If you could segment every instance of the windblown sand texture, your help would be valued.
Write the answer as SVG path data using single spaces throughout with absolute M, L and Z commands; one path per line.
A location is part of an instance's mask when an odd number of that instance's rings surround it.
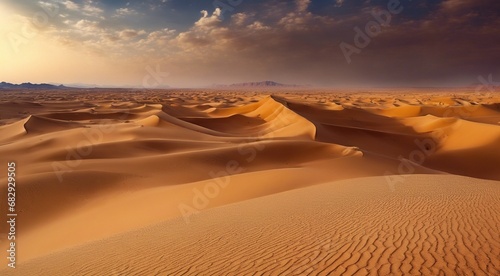
M 16 270 L 8 269 L 4 257 L 0 275 L 471 275 L 500 275 L 500 98 L 498 94 L 464 89 L 453 91 L 414 90 L 374 91 L 303 91 L 297 89 L 260 91 L 186 90 L 174 91 L 77 90 L 49 91 L 0 91 L 0 163 L 17 162 L 18 264 Z M 1 225 L 0 248 L 7 249 L 6 225 Z M 6 198 L 6 172 L 1 172 L 1 198 Z M 7 204 L 1 204 L 2 214 L 7 212 Z

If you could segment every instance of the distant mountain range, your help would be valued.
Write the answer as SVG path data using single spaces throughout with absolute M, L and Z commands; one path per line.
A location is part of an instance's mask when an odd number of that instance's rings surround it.
M 254 82 L 238 83 L 226 85 L 213 85 L 216 87 L 239 87 L 244 88 L 249 87 L 247 88 L 256 87 L 306 87 L 302 85 L 289 84 L 285 84 L 279 83 L 272 81 L 262 81 L 260 82 Z
M 100 87 L 97 85 L 75 84 L 71 84 L 70 83 L 71 87 L 62 85 L 58 85 L 45 83 L 38 84 L 30 83 L 30 82 L 19 84 L 15 84 L 4 82 L 0 82 L 0 89 L 48 89 L 46 90 L 55 89 L 83 88 L 114 88 L 112 87 Z M 224 88 L 222 87 L 241 88 L 282 88 L 305 87 L 309 87 L 304 85 L 288 84 L 284 84 L 272 81 L 262 81 L 260 82 L 251 82 L 228 84 L 229 85 L 219 84 L 213 85 L 213 87 Z M 166 86 L 157 88 L 171 88 Z M 125 86 L 121 88 L 126 88 Z
M 1 82 L 0 85 L 0 89 L 60 89 L 69 88 L 63 85 L 55 85 L 43 83 L 41 84 L 26 83 L 18 84 L 14 84 L 5 82 Z

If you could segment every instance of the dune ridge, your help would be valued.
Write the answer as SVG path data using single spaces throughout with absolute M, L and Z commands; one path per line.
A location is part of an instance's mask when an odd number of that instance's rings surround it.
M 500 96 L 459 91 L 434 93 L 415 91 L 364 93 L 272 90 L 272 94 L 252 91 L 105 91 L 97 92 L 75 91 L 71 93 L 60 91 L 3 92 L 0 96 L 0 154 L 3 163 L 15 160 L 19 168 L 17 205 L 20 218 L 18 224 L 19 270 L 3 272 L 15 275 L 46 273 L 56 275 L 71 274 L 70 261 L 79 260 L 76 274 L 115 273 L 177 274 L 253 272 L 313 274 L 319 273 L 376 274 L 489 274 L 498 272 L 498 218 L 498 189 L 500 182 Z M 106 255 L 109 261 L 96 262 L 91 259 L 91 247 Z M 0 196 L 6 197 L 6 175 L 2 171 Z M 141 258 L 158 259 L 158 264 L 142 265 Z M 327 236 L 330 243 L 319 242 L 315 238 Z M 217 249 L 217 240 L 226 240 L 222 249 Z M 240 254 L 224 256 L 228 252 L 248 252 L 247 256 Z M 50 258 L 59 265 L 48 268 Z M 198 252 L 204 252 L 210 256 L 202 259 Z M 135 251 L 125 252 L 129 243 Z M 4 248 L 8 241 L 1 239 L 0 244 Z M 165 252 L 171 243 L 175 250 Z M 196 203 L 201 194 L 206 199 Z M 0 234 L 7 236 L 3 225 Z M 246 241 L 238 244 L 242 234 Z M 7 205 L 0 208 L 5 214 Z M 155 249 L 146 252 L 148 245 Z

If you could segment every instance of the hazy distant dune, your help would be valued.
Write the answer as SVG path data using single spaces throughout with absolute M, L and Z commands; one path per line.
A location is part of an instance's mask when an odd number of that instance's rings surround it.
M 284 274 L 415 275 L 464 274 L 497 275 L 500 267 L 497 257 L 500 253 L 499 224 L 500 173 L 497 168 L 500 161 L 500 96 L 465 93 L 461 91 L 437 92 L 406 89 L 404 95 L 385 90 L 368 93 L 280 88 L 271 93 L 234 90 L 158 90 L 126 92 L 113 90 L 7 91 L 0 92 L 0 154 L 3 163 L 15 160 L 19 170 L 17 192 L 18 220 L 18 269 L 1 271 L 2 275 L 139 274 L 181 275 L 257 273 Z M 6 196 L 6 177 L 2 176 L 1 197 Z

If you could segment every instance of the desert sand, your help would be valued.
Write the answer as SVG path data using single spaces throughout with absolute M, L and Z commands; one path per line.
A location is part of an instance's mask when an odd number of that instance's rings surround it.
M 0 164 L 16 161 L 17 269 L 8 268 L 6 259 L 2 257 L 1 275 L 407 275 L 499 275 L 500 268 L 500 95 L 488 91 L 476 92 L 472 89 L 428 90 L 406 89 L 353 91 L 300 90 L 123 90 L 0 91 Z M 2 203 L 7 196 L 7 172 L 0 171 Z M 0 244 L 4 251 L 8 248 L 6 224 L 1 227 Z M 7 204 L 1 204 L 2 215 L 7 213 Z

